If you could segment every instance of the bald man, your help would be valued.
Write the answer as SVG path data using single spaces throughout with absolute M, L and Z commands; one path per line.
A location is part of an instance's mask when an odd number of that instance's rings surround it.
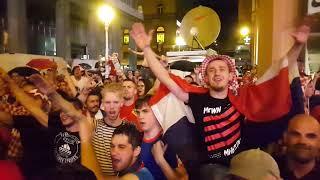
M 281 173 L 281 177 L 287 180 L 296 179 L 307 180 L 311 180 L 320 179 L 320 167 L 316 160 L 319 154 L 320 136 L 320 126 L 318 121 L 314 118 L 308 115 L 303 114 L 299 114 L 292 118 L 289 123 L 287 131 L 284 134 L 284 143 L 287 149 L 285 157 L 278 160 L 278 164 L 280 168 Z

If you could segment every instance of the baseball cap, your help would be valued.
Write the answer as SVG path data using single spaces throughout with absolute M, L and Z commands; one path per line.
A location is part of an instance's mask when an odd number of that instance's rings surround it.
M 278 178 L 280 178 L 280 171 L 278 166 L 275 160 L 267 153 L 259 149 L 252 149 L 250 150 L 244 151 L 233 157 L 231 161 L 229 172 L 229 174 L 235 175 L 249 180 L 260 180 L 267 176 L 268 174 L 274 176 Z

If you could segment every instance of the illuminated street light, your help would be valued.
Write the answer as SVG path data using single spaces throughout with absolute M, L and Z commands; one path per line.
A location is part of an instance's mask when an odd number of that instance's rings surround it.
M 105 67 L 105 77 L 108 78 L 110 71 L 110 67 L 109 67 L 107 62 L 108 58 L 108 32 L 109 26 L 111 22 L 115 15 L 115 13 L 113 9 L 110 6 L 104 5 L 100 7 L 99 7 L 97 12 L 98 14 L 99 19 L 104 23 L 105 27 L 105 62 L 106 60 Z
M 240 34 L 241 36 L 245 36 L 249 35 L 250 31 L 251 30 L 247 27 L 245 26 L 240 29 Z
M 98 12 L 98 16 L 101 21 L 107 24 L 110 24 L 113 19 L 115 15 L 115 13 L 113 9 L 110 6 L 104 5 L 100 7 L 99 6 Z
M 108 29 L 111 22 L 115 15 L 115 13 L 113 9 L 110 6 L 104 5 L 100 7 L 99 6 L 98 12 L 98 16 L 101 21 L 104 22 L 105 26 L 105 39 L 106 37 L 105 46 L 106 44 L 105 51 L 105 60 L 107 60 L 108 56 Z

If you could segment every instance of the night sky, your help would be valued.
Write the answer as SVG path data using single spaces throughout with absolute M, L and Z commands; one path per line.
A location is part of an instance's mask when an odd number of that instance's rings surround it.
M 237 41 L 236 36 L 237 32 L 238 16 L 238 0 L 177 0 L 178 19 L 181 23 L 182 17 L 191 9 L 200 5 L 209 7 L 216 11 L 220 18 L 221 24 L 221 30 L 219 36 L 217 40 L 219 46 L 220 46 L 218 50 L 233 50 Z

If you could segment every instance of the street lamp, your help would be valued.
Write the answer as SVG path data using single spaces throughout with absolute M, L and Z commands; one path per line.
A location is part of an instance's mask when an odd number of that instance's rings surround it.
M 245 26 L 241 28 L 240 31 L 240 35 L 244 37 L 249 35 L 250 31 L 251 30 L 247 27 Z
M 99 6 L 98 12 L 98 16 L 101 21 L 104 22 L 105 28 L 105 59 L 107 62 L 108 54 L 108 29 L 111 22 L 115 15 L 115 13 L 113 9 L 110 6 L 104 5 L 100 7 Z

